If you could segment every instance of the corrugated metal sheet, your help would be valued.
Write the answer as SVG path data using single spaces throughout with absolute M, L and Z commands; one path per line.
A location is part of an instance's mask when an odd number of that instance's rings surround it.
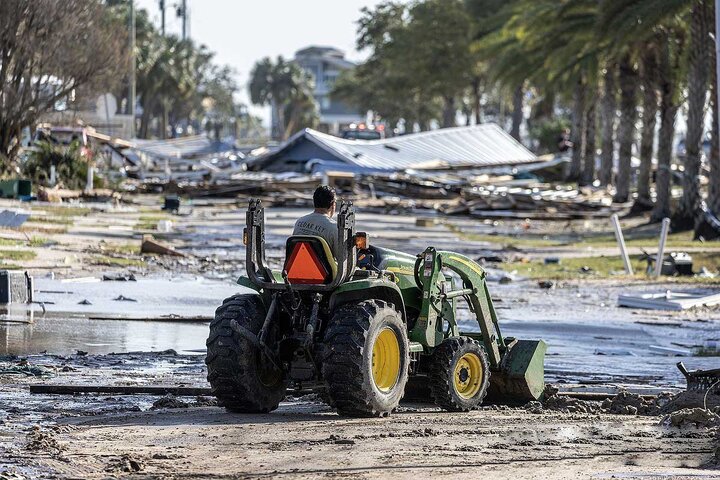
M 206 135 L 199 135 L 163 140 L 134 140 L 132 148 L 149 156 L 161 158 L 188 158 L 206 156 L 221 152 L 230 151 L 234 149 L 233 145 L 224 142 L 211 140 Z
M 537 161 L 537 157 L 495 124 L 489 123 L 475 126 L 448 128 L 379 140 L 351 140 L 343 139 L 309 129 L 297 133 L 277 150 L 257 159 L 260 164 L 279 158 L 300 142 L 309 141 L 351 164 L 366 168 L 386 170 L 395 170 L 454 167 L 480 167 L 529 163 Z

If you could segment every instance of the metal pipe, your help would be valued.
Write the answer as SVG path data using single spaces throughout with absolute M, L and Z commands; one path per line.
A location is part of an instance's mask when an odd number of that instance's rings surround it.
M 611 221 L 615 230 L 615 234 L 624 264 L 626 273 L 630 275 L 634 274 L 627 250 L 622 231 L 620 226 L 618 214 L 613 214 L 611 217 Z
M 475 293 L 475 289 L 460 289 L 462 290 L 457 290 L 448 292 L 441 295 L 444 299 L 450 299 L 461 296 L 468 295 Z
M 661 275 L 663 259 L 664 257 L 665 246 L 669 229 L 670 223 L 670 219 L 665 217 L 662 221 L 662 225 L 655 265 L 655 271 L 654 273 L 656 278 Z

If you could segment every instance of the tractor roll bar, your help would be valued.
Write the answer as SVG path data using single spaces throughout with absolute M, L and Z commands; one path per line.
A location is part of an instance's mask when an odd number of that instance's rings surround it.
M 272 271 L 266 266 L 265 253 L 264 207 L 259 199 L 251 199 L 246 214 L 246 229 L 244 233 L 246 248 L 246 270 L 251 281 L 259 287 L 267 289 L 287 289 L 287 284 L 276 281 Z M 356 268 L 356 249 L 354 240 L 355 230 L 355 215 L 351 201 L 341 201 L 337 217 L 338 237 L 338 242 L 333 253 L 338 263 L 338 273 L 329 285 L 291 284 L 292 289 L 300 291 L 332 291 L 349 278 Z

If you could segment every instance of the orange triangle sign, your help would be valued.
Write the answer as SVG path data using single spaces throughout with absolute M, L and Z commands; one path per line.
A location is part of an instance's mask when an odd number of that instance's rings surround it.
M 288 262 L 288 266 L 287 273 L 289 282 L 297 284 L 320 284 L 324 283 L 328 275 L 327 269 L 323 265 L 315 253 L 306 242 L 298 242 L 295 246 Z

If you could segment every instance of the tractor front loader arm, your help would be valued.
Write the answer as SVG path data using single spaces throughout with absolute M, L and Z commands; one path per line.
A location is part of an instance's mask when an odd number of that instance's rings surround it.
M 436 250 L 429 246 L 418 258 L 415 268 L 416 281 L 423 292 L 423 301 L 419 321 L 410 337 L 421 337 L 421 342 L 434 346 L 442 342 L 441 329 L 437 328 L 438 317 L 441 316 L 441 303 L 461 296 L 466 298 L 471 309 L 476 315 L 491 367 L 498 368 L 501 361 L 501 353 L 505 348 L 504 340 L 499 328 L 496 315 L 488 289 L 484 270 L 468 257 L 454 252 Z M 461 289 L 448 291 L 443 284 L 438 287 L 438 278 L 443 267 L 455 272 L 461 279 L 463 284 Z M 451 328 L 456 328 L 453 318 Z

